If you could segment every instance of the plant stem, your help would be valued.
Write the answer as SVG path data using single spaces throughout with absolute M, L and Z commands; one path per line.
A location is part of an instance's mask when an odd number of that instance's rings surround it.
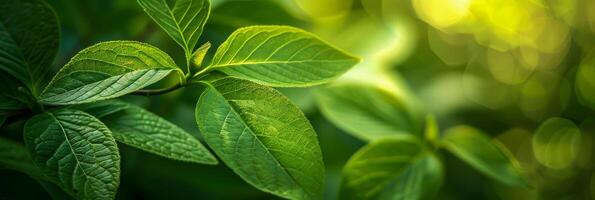
M 184 55 L 185 53 L 186 63 L 186 73 L 188 74 L 192 74 L 191 62 L 192 56 L 192 50 L 188 51 L 189 50 L 183 50 L 185 51 Z
M 210 71 L 212 69 L 209 67 L 205 67 L 205 68 L 198 72 L 192 75 L 189 73 L 185 75 L 184 76 L 184 83 L 178 83 L 175 85 L 166 88 L 149 90 L 139 90 L 130 94 L 134 95 L 141 95 L 145 96 L 158 95 L 168 93 L 185 86 L 189 85 L 192 79 L 197 77 Z
M 137 95 L 141 95 L 145 96 L 158 95 L 168 93 L 173 91 L 183 86 L 182 84 L 178 83 L 178 84 L 165 88 L 160 89 L 156 89 L 150 90 L 152 89 L 143 90 L 139 90 L 135 92 L 134 92 L 130 94 Z
M 208 67 L 206 67 L 201 70 L 190 77 L 190 80 L 208 72 L 212 69 L 211 68 L 209 65 Z
M 33 113 L 42 113 L 45 111 L 44 106 L 37 101 L 37 96 L 35 92 L 35 87 L 29 87 L 32 89 L 27 89 L 24 87 L 18 87 L 17 90 L 22 93 L 23 93 L 26 98 L 27 98 L 27 102 L 25 102 L 29 108 Z

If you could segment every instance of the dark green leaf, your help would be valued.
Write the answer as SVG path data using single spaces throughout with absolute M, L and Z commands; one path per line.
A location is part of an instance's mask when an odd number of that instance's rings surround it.
M 0 115 L 8 113 L 17 111 L 18 110 L 26 108 L 26 105 L 25 105 L 21 102 L 13 98 L 8 97 L 3 95 L 0 95 Z
M 511 185 L 527 185 L 527 183 L 521 174 L 518 163 L 503 146 L 498 143 L 493 141 L 480 131 L 470 127 L 464 126 L 459 126 L 447 130 L 443 139 L 442 140 L 442 144 L 445 148 L 464 161 L 476 169 L 494 179 L 503 183 Z
M 22 109 L 27 108 L 26 103 L 30 101 L 30 96 L 26 94 L 29 92 L 22 90 L 26 87 L 21 82 L 17 80 L 6 72 L 0 70 L 0 80 L 2 80 L 2 84 L 0 84 L 0 91 L 2 91 L 0 94 L 0 114 L 14 112 Z
M 120 158 L 117 145 L 108 128 L 97 119 L 90 115 L 81 111 L 68 109 L 64 109 L 56 111 L 39 114 L 27 121 L 24 130 L 25 143 L 32 155 L 35 162 L 45 175 L 67 192 L 78 199 L 114 199 L 118 187 L 120 178 Z
M 317 100 L 322 113 L 332 122 L 339 127 L 358 138 L 365 140 L 372 140 L 394 135 L 399 134 L 413 134 L 417 132 L 414 123 L 413 118 L 410 113 L 404 106 L 400 99 L 389 93 L 377 87 L 357 84 L 341 84 L 327 87 L 322 89 L 317 92 Z
M 5 71 L 19 80 L 29 88 L 35 96 L 37 95 L 43 85 L 51 64 L 57 52 L 59 43 L 59 30 L 58 21 L 52 9 L 46 3 L 39 0 L 9 0 L 0 3 L 0 44 L 0 69 Z
M 71 106 L 70 108 L 81 110 L 92 115 L 97 118 L 102 118 L 107 116 L 124 110 L 128 108 L 129 104 L 116 100 L 107 100 L 105 101 L 76 105 Z
M 323 41 L 312 34 L 296 28 L 285 26 L 251 26 L 236 30 L 217 50 L 210 67 L 223 72 L 231 76 L 256 82 L 264 85 L 276 87 L 297 87 L 310 86 L 325 83 L 341 75 L 358 63 L 359 59 L 344 52 Z
M 268 87 L 259 85 L 248 81 L 230 78 L 225 78 L 207 82 L 208 88 L 202 95 L 197 105 L 196 112 L 197 123 L 206 142 L 225 163 L 247 182 L 264 191 L 283 197 L 293 199 L 318 199 L 322 198 L 324 175 L 324 167 L 321 151 L 314 130 L 301 111 L 286 98 L 276 91 Z
M 102 114 L 108 109 L 91 111 L 102 115 L 101 119 L 108 127 L 117 141 L 140 149 L 149 152 L 172 159 L 205 164 L 217 164 L 218 162 L 214 156 L 201 144 L 199 140 L 179 127 L 156 115 L 137 106 L 117 101 L 110 101 L 110 106 L 114 111 L 118 108 L 123 108 L 116 113 L 109 115 Z
M 0 138 L 0 167 L 6 168 L 22 172 L 38 180 L 48 180 L 41 171 L 35 164 L 26 149 L 23 145 L 13 141 L 4 138 Z
M 160 80 L 171 72 L 176 70 L 181 73 L 172 59 L 165 53 L 153 46 L 139 42 L 129 41 L 113 41 L 100 43 L 83 50 L 73 57 L 71 61 L 64 66 L 45 89 L 40 98 L 40 102 L 54 105 L 77 104 L 86 103 L 118 97 L 136 91 Z
M 6 139 L 0 138 L 0 168 L 6 168 L 22 172 L 37 180 L 40 184 L 48 193 L 54 199 L 66 200 L 67 199 L 72 199 L 71 197 L 54 184 L 50 182 L 48 178 L 43 173 L 35 164 L 28 151 L 25 146 L 19 143 Z
M 74 199 L 73 197 L 68 194 L 58 186 L 55 184 L 49 181 L 38 181 L 40 184 L 46 191 L 50 197 L 54 200 L 70 200 Z
M 388 137 L 374 141 L 361 149 L 348 161 L 343 171 L 341 199 L 400 199 L 404 200 L 427 199 L 432 199 L 438 190 L 442 182 L 442 164 L 435 156 L 424 150 L 422 142 L 413 136 L 409 135 L 397 135 L 392 137 Z
M 138 2 L 144 10 L 168 35 L 174 39 L 174 41 L 184 48 L 187 59 L 193 51 L 203 30 L 205 24 L 208 18 L 210 11 L 210 2 L 207 0 L 138 0 Z M 173 1 L 173 8 L 171 4 Z

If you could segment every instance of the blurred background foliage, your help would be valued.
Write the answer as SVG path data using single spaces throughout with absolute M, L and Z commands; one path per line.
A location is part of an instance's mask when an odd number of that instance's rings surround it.
M 286 0 L 213 0 L 213 9 L 201 41 L 211 41 L 216 48 L 233 30 L 243 26 L 263 24 L 280 24 L 296 26 L 311 31 L 333 44 L 363 58 L 363 62 L 331 85 L 308 89 L 279 89 L 302 108 L 318 133 L 326 167 L 326 199 L 337 199 L 341 170 L 348 158 L 369 139 L 384 128 L 399 132 L 420 133 L 425 114 L 434 114 L 442 129 L 462 124 L 478 128 L 506 146 L 520 163 L 533 186 L 529 188 L 513 188 L 495 182 L 473 170 L 461 161 L 449 154 L 440 155 L 446 160 L 444 185 L 438 195 L 438 199 L 595 199 L 595 44 L 595 0 Z M 213 166 L 198 165 L 168 160 L 120 145 L 122 153 L 122 181 L 117 199 L 276 199 L 251 187 L 223 165 Z M 146 42 L 168 51 L 177 62 L 183 61 L 184 52 L 131 0 L 47 0 L 56 11 L 61 23 L 61 39 L 59 55 L 54 65 L 54 72 L 80 50 L 98 42 L 110 40 L 136 40 Z M 203 88 L 195 86 L 158 97 L 129 96 L 124 98 L 147 108 L 200 137 L 193 116 L 195 102 Z M 30 198 L 47 199 L 44 189 L 25 175 L 0 169 L 0 199 Z M 356 117 L 366 111 L 379 118 L 398 118 L 391 127 L 381 127 L 372 120 Z M 370 135 L 357 135 L 341 123 L 359 123 Z M 12 137 L 20 137 L 19 123 L 2 130 Z M 350 109 L 342 104 L 365 105 L 363 109 Z M 343 88 L 350 96 L 331 95 Z M 167 85 L 177 81 L 173 78 L 158 84 Z M 335 111 L 344 111 L 342 115 L 331 115 Z

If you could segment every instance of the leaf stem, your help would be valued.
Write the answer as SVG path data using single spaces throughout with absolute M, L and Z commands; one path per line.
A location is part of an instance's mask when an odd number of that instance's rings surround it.
M 188 74 L 184 75 L 184 83 L 178 83 L 175 85 L 166 88 L 156 89 L 139 90 L 132 93 L 130 94 L 135 95 L 150 96 L 155 95 L 159 95 L 171 92 L 175 90 L 191 84 L 191 80 L 197 77 L 210 71 L 211 71 L 211 67 L 205 67 L 205 68 L 198 72 L 193 74 Z
M 180 83 L 177 84 L 166 88 L 157 89 L 153 89 L 139 90 L 132 93 L 130 94 L 137 95 L 141 95 L 145 96 L 158 95 L 168 93 L 180 88 L 184 86 Z
M 191 59 L 191 53 L 186 50 L 185 50 L 186 66 L 186 73 L 190 74 L 191 72 L 192 74 L 191 69 L 190 61 Z
M 195 78 L 210 71 L 211 71 L 211 66 L 210 66 L 203 68 L 203 69 L 196 73 L 192 75 L 189 81 L 190 81 Z

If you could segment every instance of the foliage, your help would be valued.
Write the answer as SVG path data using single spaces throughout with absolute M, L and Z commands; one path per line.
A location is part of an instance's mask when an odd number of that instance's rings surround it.
M 450 128 L 443 134 L 439 134 L 439 129 L 434 117 L 427 117 L 424 132 L 416 131 L 413 115 L 403 105 L 402 100 L 390 92 L 371 85 L 356 85 L 347 83 L 330 86 L 318 92 L 318 102 L 324 114 L 341 128 L 357 137 L 371 142 L 359 150 L 349 159 L 343 171 L 341 199 L 351 198 L 358 199 L 433 199 L 441 186 L 443 177 L 442 161 L 437 151 L 447 150 L 477 170 L 498 181 L 507 184 L 517 186 L 527 186 L 526 181 L 518 163 L 503 146 L 490 140 L 485 134 L 478 130 L 467 126 L 459 126 Z
M 442 162 L 438 150 L 447 150 L 474 168 L 500 182 L 515 186 L 526 186 L 527 183 L 517 162 L 501 145 L 492 141 L 484 134 L 473 128 L 465 126 L 458 126 L 446 130 L 442 137 L 437 138 L 438 128 L 433 117 L 428 117 L 424 140 L 421 134 L 395 132 L 390 130 L 386 131 L 384 136 L 375 136 L 371 142 L 356 152 L 349 160 L 345 166 L 343 174 L 341 199 L 434 199 L 442 183 L 443 175 Z M 376 112 L 365 112 L 361 113 L 352 113 L 352 117 L 356 119 L 373 119 Z M 321 92 L 321 106 L 327 106 L 327 98 L 332 98 L 337 94 Z M 387 106 L 396 100 L 383 98 L 387 101 L 372 102 L 375 104 Z M 398 123 L 400 118 L 396 118 L 376 122 L 389 124 L 393 122 Z M 352 92 L 349 85 L 333 87 L 347 87 L 334 91 Z M 351 110 L 350 106 L 355 106 L 358 110 L 362 105 L 353 104 L 344 106 L 347 110 Z M 330 110 L 326 113 L 331 116 L 339 110 Z M 346 124 L 346 130 L 351 131 L 348 126 L 358 126 L 358 124 Z M 357 129 L 353 129 L 353 134 L 358 134 Z M 365 91 L 374 91 L 373 87 Z M 326 93 L 332 95 L 325 97 Z M 382 100 L 380 97 L 375 100 Z
M 106 0 L 6 0 L 0 7 L 0 199 L 417 199 L 495 199 L 528 200 L 587 199 L 595 198 L 595 111 L 595 26 L 594 3 L 590 0 L 563 1 L 549 0 L 453 0 L 435 1 L 413 0 Z
M 129 94 L 158 95 L 195 84 L 202 84 L 207 88 L 201 96 L 196 107 L 196 121 L 206 143 L 223 162 L 247 182 L 264 191 L 289 199 L 321 199 L 323 190 L 324 165 L 315 132 L 303 113 L 284 96 L 268 86 L 304 87 L 325 83 L 340 76 L 360 60 L 302 30 L 286 26 L 254 26 L 238 29 L 217 50 L 211 64 L 202 64 L 210 43 L 194 50 L 210 13 L 210 2 L 206 0 L 176 0 L 172 8 L 166 1 L 152 0 L 139 0 L 140 7 L 185 51 L 186 64 L 181 67 L 166 53 L 149 44 L 133 41 L 111 41 L 98 43 L 79 52 L 47 83 L 44 78 L 56 53 L 59 32 L 56 18 L 51 8 L 41 0 L 12 0 L 1 5 L 2 74 L 16 80 L 8 79 L 9 89 L 22 85 L 17 91 L 3 93 L 2 121 L 21 111 L 20 103 L 27 104 L 35 115 L 26 120 L 23 133 L 25 148 L 12 141 L 2 139 L 0 165 L 23 172 L 46 184 L 54 184 L 76 199 L 114 199 L 120 183 L 121 169 L 121 158 L 117 142 L 171 159 L 201 164 L 215 165 L 219 162 L 199 140 L 174 124 L 136 105 L 112 99 Z M 163 89 L 142 89 L 167 77 L 175 75 L 178 83 Z M 40 94 L 41 86 L 47 84 Z

